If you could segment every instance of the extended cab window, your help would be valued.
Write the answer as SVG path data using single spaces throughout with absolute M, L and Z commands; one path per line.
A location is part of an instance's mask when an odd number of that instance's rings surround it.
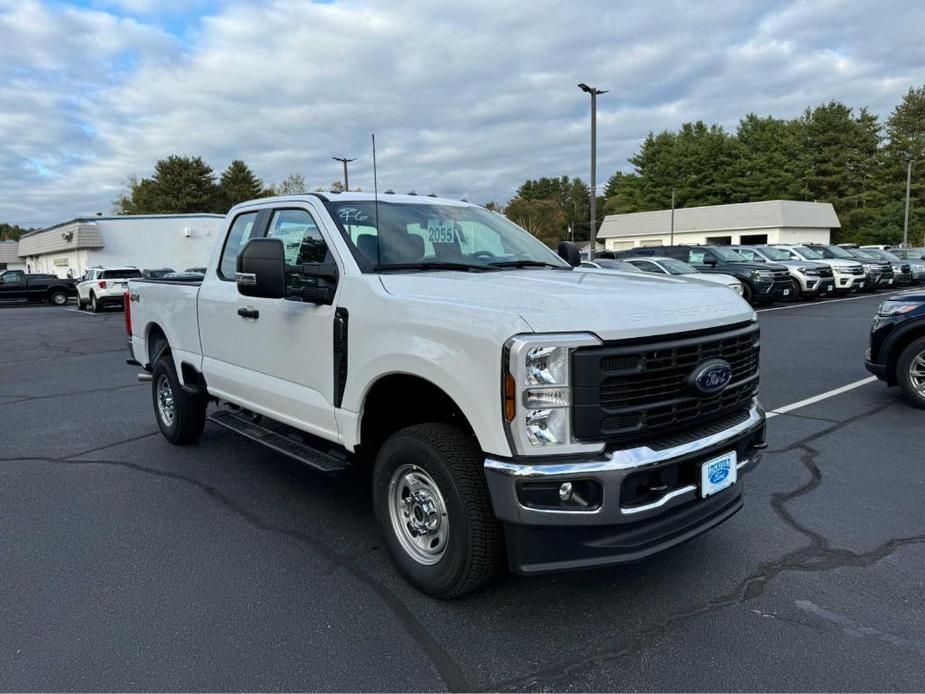
M 280 239 L 284 246 L 286 264 L 290 266 L 297 266 L 306 263 L 322 263 L 326 261 L 327 253 L 327 246 L 315 221 L 308 211 L 300 209 L 288 209 L 275 211 L 267 237 Z
M 234 281 L 237 257 L 243 247 L 251 237 L 254 231 L 254 226 L 258 213 L 252 212 L 242 214 L 235 218 L 227 237 L 220 261 L 218 274 L 222 279 Z

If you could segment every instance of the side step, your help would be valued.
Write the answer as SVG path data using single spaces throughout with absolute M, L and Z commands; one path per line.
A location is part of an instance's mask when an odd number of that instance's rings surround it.
M 245 413 L 222 409 L 210 415 L 209 420 L 214 423 L 306 465 L 320 472 L 329 473 L 343 472 L 349 465 L 345 459 L 318 449 L 259 423 L 254 422 L 252 418 Z

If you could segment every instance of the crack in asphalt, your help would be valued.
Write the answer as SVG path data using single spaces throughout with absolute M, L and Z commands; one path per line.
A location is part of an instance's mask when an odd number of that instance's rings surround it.
M 25 402 L 37 400 L 52 399 L 70 396 L 106 392 L 137 387 L 147 385 L 143 383 L 133 383 L 118 386 L 114 386 L 76 391 L 71 391 L 45 395 L 36 395 L 32 396 L 13 394 L 0 395 L 3 398 L 17 398 L 11 401 L 0 403 L 0 407 Z
M 489 683 L 479 691 L 516 691 L 528 689 L 562 689 L 561 680 L 591 668 L 609 663 L 640 651 L 694 619 L 753 599 L 761 595 L 772 579 L 785 572 L 816 572 L 848 567 L 865 567 L 873 565 L 906 545 L 925 544 L 925 534 L 892 538 L 870 551 L 861 553 L 831 547 L 827 538 L 796 520 L 786 507 L 787 502 L 812 492 L 822 484 L 822 473 L 815 460 L 821 453 L 809 444 L 858 420 L 889 408 L 893 403 L 887 403 L 814 433 L 786 447 L 767 452 L 771 454 L 801 450 L 800 462 L 810 474 L 810 480 L 790 492 L 779 492 L 772 495 L 771 506 L 783 523 L 808 539 L 809 544 L 768 562 L 764 562 L 729 591 L 700 605 L 681 611 L 627 639 L 623 639 L 605 648 L 508 681 Z
M 462 670 L 438 641 L 432 637 L 424 625 L 404 603 L 402 599 L 383 583 L 357 565 L 354 557 L 341 554 L 321 539 L 306 532 L 268 522 L 231 498 L 215 487 L 194 478 L 182 474 L 150 468 L 125 461 L 102 459 L 72 460 L 74 456 L 87 455 L 85 451 L 65 458 L 47 457 L 26 457 L 0 458 L 0 462 L 36 462 L 61 465 L 99 465 L 117 467 L 152 476 L 170 479 L 194 487 L 256 529 L 279 534 L 307 545 L 329 563 L 331 574 L 339 570 L 343 570 L 371 590 L 390 611 L 413 641 L 417 644 L 449 691 L 464 692 L 473 690 Z M 150 436 L 146 434 L 102 447 L 106 448 Z

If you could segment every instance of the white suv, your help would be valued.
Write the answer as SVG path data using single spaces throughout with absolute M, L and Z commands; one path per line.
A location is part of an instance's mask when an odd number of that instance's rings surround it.
M 142 278 L 142 272 L 135 267 L 120 267 L 116 268 L 90 268 L 76 285 L 78 294 L 77 299 L 78 308 L 82 309 L 88 306 L 95 312 L 100 311 L 105 305 L 122 305 L 123 299 L 123 294 L 127 287 L 128 278 Z
M 867 278 L 864 267 L 860 262 L 850 259 L 826 258 L 816 251 L 801 244 L 793 245 L 776 244 L 772 247 L 788 253 L 793 260 L 802 261 L 811 261 L 828 265 L 832 268 L 835 282 L 835 292 L 853 292 L 863 289 Z

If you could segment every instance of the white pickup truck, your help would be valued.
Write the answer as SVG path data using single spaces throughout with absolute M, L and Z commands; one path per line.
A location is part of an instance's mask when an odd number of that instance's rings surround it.
M 474 204 L 430 197 L 331 193 L 260 199 L 233 207 L 203 279 L 131 280 L 125 299 L 131 363 L 143 367 L 142 380 L 151 380 L 155 419 L 171 443 L 192 444 L 203 431 L 211 401 L 211 421 L 328 474 L 363 465 L 370 468 L 375 512 L 396 565 L 410 582 L 429 595 L 450 598 L 475 589 L 507 562 L 515 572 L 531 573 L 634 561 L 683 542 L 727 519 L 742 507 L 741 474 L 758 464 L 765 445 L 764 415 L 757 401 L 759 333 L 754 311 L 729 289 L 642 273 L 598 274 L 574 271 L 580 260 L 573 244 L 562 244 L 559 255 L 502 216 Z

